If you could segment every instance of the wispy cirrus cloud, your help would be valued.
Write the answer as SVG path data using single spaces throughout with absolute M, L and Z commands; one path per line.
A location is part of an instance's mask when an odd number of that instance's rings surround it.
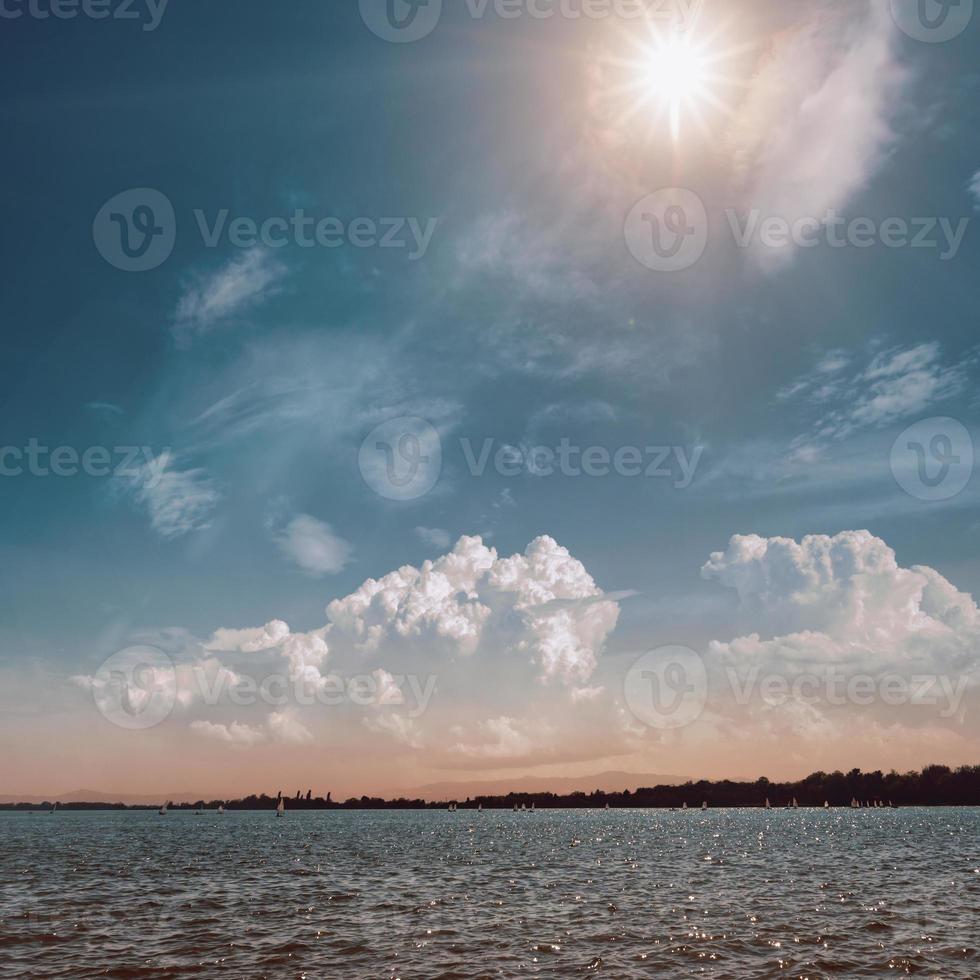
M 189 343 L 194 336 L 206 333 L 232 318 L 237 317 L 259 304 L 277 291 L 288 270 L 265 249 L 251 248 L 236 256 L 211 275 L 197 277 L 185 290 L 179 301 L 175 312 L 173 330 L 179 342 Z
M 898 138 L 893 124 L 911 76 L 897 58 L 895 26 L 884 3 L 848 0 L 841 3 L 801 5 L 802 20 L 774 37 L 736 115 L 729 136 L 734 165 L 742 183 L 742 207 L 792 221 L 809 216 L 820 220 L 828 210 L 844 207 L 869 181 L 885 161 Z M 752 256 L 762 271 L 776 271 L 792 260 L 796 250 L 789 243 L 784 249 L 758 248 Z
M 213 512 L 222 497 L 214 481 L 203 468 L 178 469 L 176 454 L 167 450 L 141 467 L 129 480 L 133 499 L 147 511 L 153 528 L 162 538 L 173 539 L 210 527 Z
M 800 438 L 799 445 L 808 445 L 814 440 L 841 440 L 864 428 L 884 426 L 921 412 L 962 392 L 968 380 L 967 364 L 963 358 L 953 362 L 946 358 L 939 342 L 931 341 L 909 346 L 895 347 L 878 353 L 862 368 L 847 370 L 852 364 L 842 352 L 835 351 L 823 356 L 812 373 L 800 378 L 776 396 L 783 402 L 804 401 L 809 405 L 828 406 L 815 422 L 812 433 Z
M 980 170 L 978 170 L 971 179 L 968 185 L 968 190 L 973 200 L 975 210 L 980 211 Z
M 441 551 L 448 549 L 451 543 L 451 537 L 448 531 L 440 528 L 433 528 L 422 526 L 418 526 L 414 530 L 417 537 L 426 545 L 437 549 Z

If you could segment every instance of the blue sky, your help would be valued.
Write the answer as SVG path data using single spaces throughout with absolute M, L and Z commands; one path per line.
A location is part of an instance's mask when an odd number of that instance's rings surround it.
M 167 5 L 158 22 L 24 17 L 0 20 L 4 177 L 0 198 L 5 370 L 0 446 L 94 447 L 146 447 L 142 468 L 118 476 L 6 476 L 0 480 L 0 646 L 10 723 L 80 739 L 72 761 L 54 747 L 17 755 L 4 779 L 25 792 L 99 778 L 94 756 L 110 752 L 122 787 L 140 787 L 139 755 L 198 743 L 209 762 L 243 759 L 230 725 L 252 730 L 257 773 L 275 771 L 275 729 L 256 708 L 240 717 L 190 708 L 140 739 L 119 740 L 73 676 L 93 676 L 108 655 L 142 641 L 187 664 L 215 652 L 214 631 L 252 629 L 279 620 L 308 638 L 327 624 L 325 665 L 438 673 L 446 698 L 409 733 L 405 722 L 290 716 L 297 776 L 323 744 L 357 746 L 358 772 L 336 777 L 353 790 L 476 770 L 589 772 L 613 765 L 638 771 L 754 775 L 756 765 L 709 753 L 724 723 L 684 740 L 627 723 L 624 743 L 558 754 L 569 688 L 584 730 L 610 731 L 631 659 L 663 644 L 685 644 L 717 666 L 734 638 L 759 634 L 764 642 L 810 629 L 844 643 L 844 626 L 810 622 L 795 588 L 797 618 L 781 623 L 777 559 L 756 591 L 736 587 L 737 547 L 714 577 L 700 569 L 736 535 L 794 539 L 864 530 L 893 550 L 899 571 L 925 565 L 969 598 L 980 590 L 976 477 L 944 501 L 907 491 L 893 472 L 895 439 L 914 422 L 954 419 L 977 441 L 979 133 L 976 21 L 947 43 L 927 43 L 901 31 L 885 3 L 705 3 L 689 36 L 712 55 L 711 99 L 691 101 L 674 140 L 657 98 L 636 81 L 663 36 L 633 20 L 478 16 L 455 4 L 424 39 L 390 44 L 369 31 L 356 3 Z M 479 636 L 488 674 L 463 669 L 478 657 L 456 649 L 433 667 L 425 630 L 404 641 L 395 615 L 369 663 L 356 627 L 324 615 L 325 606 L 398 569 L 449 553 L 461 536 L 478 536 L 504 560 L 545 535 L 582 567 L 538 573 L 531 559 L 516 572 L 572 606 L 561 664 L 549 673 L 544 627 L 521 604 L 504 610 L 474 585 L 505 633 Z M 687 269 L 652 271 L 630 252 L 623 225 L 637 201 L 670 186 L 692 192 L 705 206 L 704 255 Z M 431 490 L 410 501 L 379 496 L 358 467 L 362 443 L 375 427 L 401 418 L 423 419 L 440 442 L 443 467 Z M 148 272 L 126 272 L 100 254 L 92 223 L 108 201 L 133 188 L 153 189 L 173 206 L 173 252 Z M 669 475 L 470 474 L 463 446 L 557 447 L 563 441 L 609 453 L 636 446 L 648 466 L 664 447 Z M 930 752 L 965 761 L 978 744 L 967 723 L 882 715 L 858 762 L 900 766 L 924 725 Z M 829 210 L 845 221 L 895 219 L 937 246 L 828 244 L 823 223 Z M 731 226 L 757 216 L 814 220 L 815 247 L 737 245 Z M 283 219 L 284 247 L 205 242 L 200 221 Z M 786 771 L 850 761 L 822 729 L 797 729 Z M 302 246 L 284 224 L 298 212 L 344 226 L 336 247 Z M 977 646 L 970 626 L 942 667 L 974 678 Z M 388 229 L 404 247 L 355 244 L 359 219 L 365 240 Z M 777 765 L 773 729 L 759 728 L 760 758 Z M 600 592 L 616 613 L 597 625 Z M 863 587 L 842 571 L 847 599 Z M 515 617 L 531 637 L 504 635 Z M 240 637 L 219 655 L 245 654 Z

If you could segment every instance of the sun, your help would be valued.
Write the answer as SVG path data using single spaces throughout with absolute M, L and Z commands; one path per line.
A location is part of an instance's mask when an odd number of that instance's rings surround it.
M 698 102 L 710 95 L 711 76 L 708 53 L 685 36 L 680 34 L 670 36 L 648 51 L 645 64 L 641 62 L 639 69 L 641 76 L 640 84 L 646 91 L 649 98 L 662 101 L 669 114 L 672 137 L 676 140 L 679 136 L 681 111 L 686 107 L 696 108 Z
M 722 67 L 739 53 L 738 49 L 719 47 L 717 34 L 706 34 L 702 31 L 665 30 L 652 26 L 649 32 L 639 32 L 645 36 L 630 38 L 627 43 L 629 50 L 622 56 L 609 59 L 609 64 L 617 78 L 607 93 L 619 104 L 620 123 L 638 115 L 649 120 L 651 113 L 664 119 L 674 142 L 679 141 L 683 121 L 690 118 L 705 132 L 708 127 L 708 117 L 715 112 L 729 112 L 723 96 L 734 80 L 723 73 Z

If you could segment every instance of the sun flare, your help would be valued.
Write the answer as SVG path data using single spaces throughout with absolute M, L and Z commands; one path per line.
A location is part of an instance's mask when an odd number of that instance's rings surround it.
M 646 64 L 641 67 L 642 84 L 650 98 L 662 100 L 669 112 L 672 137 L 677 140 L 679 134 L 681 110 L 686 105 L 692 104 L 704 98 L 708 91 L 709 77 L 707 54 L 684 36 L 672 36 L 651 50 Z
M 665 120 L 674 143 L 680 139 L 683 120 L 690 119 L 706 134 L 711 115 L 729 113 L 726 90 L 734 84 L 734 79 L 724 71 L 739 54 L 739 49 L 719 45 L 718 32 L 665 30 L 653 27 L 643 38 L 633 38 L 628 42 L 629 54 L 610 59 L 615 78 L 607 92 L 620 105 L 616 113 L 621 123 L 636 117 L 649 119 L 651 114 Z

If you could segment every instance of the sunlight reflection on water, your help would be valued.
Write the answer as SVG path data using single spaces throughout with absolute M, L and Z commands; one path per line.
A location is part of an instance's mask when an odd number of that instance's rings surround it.
M 5 975 L 76 976 L 112 967 L 116 976 L 168 976 L 221 967 L 236 976 L 482 976 L 598 974 L 613 976 L 859 976 L 920 972 L 967 979 L 980 976 L 980 809 L 900 810 L 573 811 L 295 812 L 278 821 L 269 813 L 170 813 L 0 814 L 0 955 Z

